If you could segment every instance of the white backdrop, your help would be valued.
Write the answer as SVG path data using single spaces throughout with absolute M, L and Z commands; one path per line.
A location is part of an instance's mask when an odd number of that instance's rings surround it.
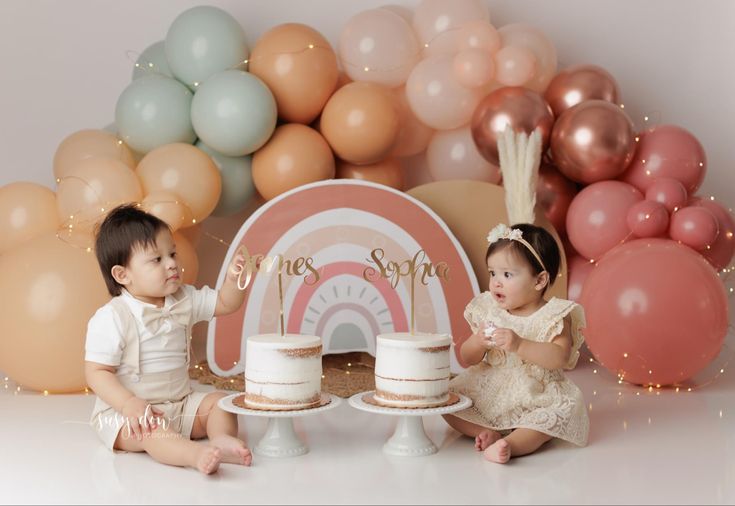
M 54 188 L 51 163 L 55 150 L 64 137 L 82 128 L 101 128 L 113 121 L 115 102 L 130 79 L 135 56 L 153 42 L 163 39 L 170 24 L 180 12 L 195 5 L 210 4 L 224 8 L 240 21 L 252 46 L 261 34 L 273 26 L 287 22 L 303 22 L 322 32 L 335 46 L 341 27 L 352 14 L 384 4 L 391 0 L 219 0 L 215 1 L 169 0 L 0 0 L 0 130 L 0 186 L 15 181 L 32 181 Z M 541 28 L 557 47 L 560 67 L 584 63 L 600 65 L 616 76 L 627 111 L 638 127 L 643 127 L 646 113 L 659 123 L 673 123 L 688 129 L 702 142 L 708 158 L 708 170 L 700 194 L 713 195 L 730 206 L 735 206 L 735 127 L 735 1 L 639 0 L 488 0 L 492 23 L 497 27 L 514 22 L 527 22 Z M 392 0 L 397 4 L 413 8 L 419 0 Z

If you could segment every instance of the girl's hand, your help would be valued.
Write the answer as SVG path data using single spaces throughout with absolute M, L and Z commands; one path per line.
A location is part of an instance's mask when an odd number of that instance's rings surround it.
M 510 352 L 516 353 L 523 339 L 510 329 L 504 328 L 499 328 L 494 331 L 490 337 L 490 341 L 494 346 Z

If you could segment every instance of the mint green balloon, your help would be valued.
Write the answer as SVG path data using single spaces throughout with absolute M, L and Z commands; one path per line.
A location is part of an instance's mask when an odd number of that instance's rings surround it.
M 180 13 L 170 26 L 165 39 L 165 54 L 170 68 L 176 78 L 194 89 L 215 73 L 229 69 L 246 70 L 249 53 L 244 31 L 239 23 L 227 12 L 219 8 L 211 6 L 197 6 Z
M 191 112 L 191 119 L 196 134 L 202 141 L 213 149 L 227 156 L 242 156 L 253 152 L 267 142 L 275 128 L 277 117 L 276 102 L 268 87 L 257 77 L 247 72 L 236 70 L 227 70 L 211 76 L 198 89 L 192 101 Z
M 146 75 L 153 74 L 162 75 L 173 78 L 173 74 L 170 69 L 165 54 L 165 41 L 158 41 L 147 47 L 140 55 L 137 59 L 134 65 L 132 77 L 133 80 Z
M 220 172 L 222 181 L 222 188 L 219 200 L 211 215 L 222 217 L 234 214 L 244 209 L 255 192 L 252 176 L 252 156 L 248 155 L 239 157 L 232 157 L 221 154 L 199 140 L 195 145 L 210 156 Z
M 192 127 L 190 113 L 192 93 L 186 86 L 172 78 L 152 74 L 135 79 L 127 86 L 118 99 L 115 110 L 115 119 L 119 137 L 135 151 L 142 153 L 146 153 L 159 146 L 175 142 L 192 143 L 196 140 L 196 135 Z

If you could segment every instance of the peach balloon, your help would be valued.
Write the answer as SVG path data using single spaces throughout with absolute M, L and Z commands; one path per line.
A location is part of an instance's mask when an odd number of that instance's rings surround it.
M 437 131 L 433 136 L 427 148 L 427 160 L 428 168 L 433 180 L 438 181 L 456 179 L 465 179 L 481 181 L 498 184 L 501 178 L 500 169 L 483 158 L 473 140 L 469 125 L 458 129 Z
M 315 129 L 296 123 L 283 125 L 277 128 L 267 144 L 254 153 L 252 163 L 252 174 L 254 185 L 259 192 L 267 201 L 287 191 L 302 185 L 331 178 L 335 176 L 335 164 L 333 154 L 324 138 Z
M 584 101 L 595 99 L 608 101 L 614 104 L 618 103 L 620 95 L 617 82 L 611 74 L 601 67 L 594 65 L 574 65 L 566 68 L 557 73 L 553 78 L 546 89 L 544 97 L 551 107 L 556 117 L 560 116 L 564 111 Z
M 347 178 L 368 181 L 385 185 L 401 191 L 403 187 L 403 179 L 400 160 L 393 158 L 388 158 L 377 163 L 366 165 L 356 165 L 345 162 L 341 162 L 337 165 L 336 178 Z
M 173 193 L 179 196 L 183 204 L 192 212 L 192 222 L 199 222 L 209 216 L 216 206 L 221 195 L 221 175 L 212 159 L 201 150 L 189 144 L 181 143 L 173 143 L 161 146 L 151 151 L 142 159 L 137 168 L 137 173 L 146 195 L 155 192 L 164 191 Z
M 545 215 L 560 235 L 566 232 L 566 216 L 570 205 L 578 191 L 577 185 L 568 179 L 563 175 L 552 165 L 546 163 L 542 163 L 539 172 L 536 191 L 537 202 L 543 211 Z
M 134 171 L 122 162 L 111 158 L 88 158 L 78 162 L 58 183 L 57 196 L 57 208 L 63 226 L 82 227 L 89 231 L 114 207 L 123 203 L 138 202 L 142 197 L 141 185 Z
M 496 53 L 494 58 L 495 66 L 495 79 L 501 84 L 507 86 L 520 86 L 529 82 L 536 72 L 537 63 L 536 58 L 532 51 L 524 47 L 516 46 L 505 46 Z
M 481 49 L 465 49 L 456 54 L 453 61 L 453 68 L 454 74 L 459 83 L 468 88 L 474 88 L 484 86 L 490 83 L 495 75 L 496 71 L 492 56 L 489 52 Z
M 339 39 L 338 49 L 341 65 L 353 80 L 377 83 L 389 87 L 395 87 L 404 84 L 412 69 L 421 57 L 421 49 L 410 24 L 400 15 L 388 9 L 378 8 L 360 12 L 349 18 L 342 28 Z
M 488 8 L 482 0 L 422 0 L 415 9 L 413 19 L 413 27 L 426 56 L 451 55 L 456 52 L 458 42 L 455 31 L 468 22 L 475 20 L 490 22 L 490 17 Z
M 457 31 L 456 40 L 457 38 L 457 50 L 462 51 L 468 49 L 481 49 L 493 55 L 501 48 L 501 41 L 500 36 L 496 28 L 488 21 L 481 19 L 476 19 L 464 23 Z
M 400 157 L 412 156 L 425 150 L 434 132 L 434 130 L 419 120 L 414 113 L 409 105 L 405 90 L 405 87 L 394 88 L 394 94 L 396 98 L 398 105 L 400 117 L 400 126 L 396 140 L 390 155 Z
M 104 130 L 85 129 L 76 132 L 66 137 L 57 148 L 53 161 L 53 170 L 55 178 L 60 179 L 67 175 L 80 161 L 90 158 L 109 158 L 121 161 L 131 169 L 135 168 L 136 162 L 132 150 L 114 134 Z
M 3 294 L 3 302 L 0 306 L 0 369 L 25 388 L 53 393 L 79 392 L 85 388 L 84 364 L 84 352 L 86 329 L 89 318 L 110 299 L 93 252 L 69 245 L 51 233 L 36 238 L 0 256 L 0 290 Z
M 337 58 L 333 49 L 324 36 L 316 30 L 306 25 L 297 23 L 286 23 L 270 29 L 257 41 L 249 60 L 249 72 L 263 80 L 273 94 L 277 104 L 278 116 L 285 121 L 307 124 L 316 118 L 337 86 L 338 76 Z
M 186 223 L 191 223 L 192 217 L 192 213 L 186 206 L 180 197 L 174 193 L 165 191 L 154 191 L 145 196 L 141 203 L 141 208 L 145 211 L 157 217 L 167 223 L 173 233 L 180 228 Z
M 40 235 L 58 230 L 60 223 L 57 210 L 56 194 L 47 187 L 35 183 L 25 182 L 16 182 L 0 187 L 0 255 Z
M 604 180 L 614 179 L 624 172 L 633 158 L 636 147 L 634 127 L 632 122 L 625 112 L 618 106 L 604 100 L 587 100 L 565 111 L 555 122 L 551 137 L 551 152 L 555 163 L 563 174 L 571 180 L 588 184 Z
M 356 164 L 367 164 L 376 162 L 386 157 L 395 144 L 400 127 L 399 105 L 390 90 L 377 84 L 364 82 L 352 82 L 344 86 L 334 93 L 323 110 L 320 121 L 321 132 L 337 156 L 346 161 Z
M 547 148 L 554 121 L 553 115 L 549 106 L 539 94 L 531 90 L 520 87 L 504 87 L 496 90 L 484 97 L 473 113 L 471 121 L 472 134 L 480 152 L 492 164 L 499 165 L 497 146 L 497 138 L 508 127 L 517 132 L 524 132 L 530 135 L 535 128 L 540 128 L 542 136 L 543 150 Z
M 182 282 L 186 284 L 195 284 L 198 276 L 199 268 L 199 260 L 195 248 L 187 238 L 180 232 L 175 232 L 173 236 L 176 246 L 177 259 L 181 275 Z
M 557 55 L 555 47 L 549 38 L 538 28 L 522 23 L 506 24 L 498 30 L 500 35 L 503 47 L 508 46 L 524 47 L 532 52 L 536 58 L 537 68 L 534 76 L 525 86 L 540 93 L 544 92 L 557 70 Z
M 451 54 L 446 56 L 431 56 L 418 63 L 414 68 L 406 84 L 406 92 L 411 108 L 420 120 L 431 127 L 437 129 L 452 129 L 457 128 L 468 123 L 483 95 L 482 90 L 467 88 L 460 83 L 455 76 L 454 69 L 454 58 Z
M 669 233 L 671 239 L 678 241 L 696 250 L 700 251 L 715 243 L 719 232 L 718 220 L 712 211 L 704 207 L 694 206 L 681 208 L 672 214 L 670 222 Z

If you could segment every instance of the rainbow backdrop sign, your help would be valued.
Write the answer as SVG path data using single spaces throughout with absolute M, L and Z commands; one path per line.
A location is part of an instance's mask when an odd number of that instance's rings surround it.
M 319 283 L 308 284 L 299 276 L 283 278 L 283 304 L 285 316 L 285 332 L 321 336 L 325 354 L 358 351 L 375 354 L 375 336 L 382 333 L 410 331 L 412 279 L 405 277 L 394 288 L 388 279 L 367 280 L 362 276 L 366 268 L 374 267 L 370 252 L 380 248 L 387 258 L 400 259 L 411 258 L 422 249 L 428 262 L 447 264 L 450 280 L 429 277 L 426 284 L 417 283 L 414 294 L 415 326 L 419 331 L 464 336 L 469 330 L 463 316 L 465 306 L 480 291 L 477 280 L 464 250 L 443 221 L 426 205 L 406 194 L 381 185 L 355 180 L 329 180 L 299 187 L 264 204 L 243 224 L 232 242 L 219 275 L 217 286 L 221 288 L 229 263 L 241 245 L 254 255 L 288 258 L 311 257 L 314 267 L 319 273 Z M 277 277 L 263 271 L 256 271 L 251 279 L 244 304 L 237 312 L 213 320 L 208 327 L 207 356 L 210 369 L 219 375 L 228 376 L 244 371 L 246 338 L 256 334 L 279 333 L 280 308 Z M 452 356 L 452 370 L 461 370 L 456 357 Z

